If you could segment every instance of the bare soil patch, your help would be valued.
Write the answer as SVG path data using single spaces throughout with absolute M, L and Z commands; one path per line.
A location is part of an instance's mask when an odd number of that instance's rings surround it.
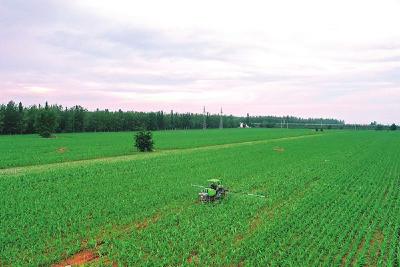
M 187 259 L 187 263 L 191 264 L 192 263 L 196 264 L 197 266 L 199 262 L 199 261 L 197 252 L 195 252 L 193 251 L 189 257 Z
M 374 234 L 370 241 L 370 244 L 367 255 L 368 265 L 371 266 L 377 266 L 377 261 L 381 253 L 381 247 L 384 240 L 384 236 L 382 230 L 378 229 L 374 232 Z
M 100 265 L 100 266 L 104 266 L 102 265 L 104 264 L 105 266 L 118 267 L 118 263 L 110 260 L 109 258 L 105 257 L 101 263 L 102 263 L 104 263 Z
M 148 221 L 146 220 L 139 222 L 135 224 L 135 228 L 138 230 L 141 230 L 147 228 L 148 224 Z
M 251 233 L 255 231 L 259 226 L 262 222 L 262 221 L 260 217 L 261 216 L 257 216 L 254 218 L 253 219 L 250 224 L 250 231 Z
M 57 153 L 62 154 L 68 151 L 68 148 L 66 147 L 61 147 L 57 149 Z
M 135 223 L 135 227 L 137 230 L 141 230 L 147 228 L 151 223 L 155 223 L 161 218 L 161 214 L 159 213 L 157 213 L 150 218 L 146 218 L 142 221 Z
M 281 147 L 275 147 L 272 149 L 276 152 L 281 153 L 285 151 L 285 149 Z
M 93 261 L 99 258 L 99 256 L 94 252 L 90 250 L 83 250 L 74 255 L 67 259 L 59 263 L 52 265 L 52 267 L 60 267 L 69 266 L 67 265 L 75 266 L 85 264 Z
M 355 265 L 358 257 L 362 250 L 364 246 L 366 241 L 365 237 L 363 237 L 357 248 L 357 250 L 354 256 L 353 257 L 351 266 L 357 266 Z

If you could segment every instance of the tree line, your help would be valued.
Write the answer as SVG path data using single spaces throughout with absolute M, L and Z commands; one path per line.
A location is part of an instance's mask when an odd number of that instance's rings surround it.
M 221 118 L 219 114 L 214 114 L 206 113 L 205 115 L 196 113 L 178 113 L 173 111 L 166 113 L 162 111 L 152 112 L 124 111 L 120 110 L 116 111 L 111 111 L 107 109 L 101 110 L 90 111 L 81 106 L 77 105 L 72 107 L 64 107 L 60 105 L 49 105 L 46 101 L 45 105 L 38 105 L 24 106 L 21 102 L 17 104 L 13 101 L 10 101 L 6 104 L 0 104 L 0 134 L 29 134 L 38 133 L 42 135 L 47 135 L 52 133 L 93 132 L 135 131 L 140 129 L 155 130 L 192 129 L 202 129 L 205 120 L 207 128 L 219 128 Z M 281 117 L 273 116 L 250 116 L 248 113 L 246 117 L 241 117 L 230 115 L 224 115 L 222 118 L 224 128 L 236 128 L 243 122 L 254 127 L 281 127 L 289 123 L 293 124 L 297 123 L 302 124 L 308 123 L 313 124 L 319 123 L 337 125 L 344 124 L 344 121 L 333 119 L 312 118 L 306 119 L 290 116 Z

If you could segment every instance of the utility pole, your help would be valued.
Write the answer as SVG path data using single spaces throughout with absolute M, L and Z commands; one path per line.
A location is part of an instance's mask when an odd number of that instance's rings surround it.
M 206 122 L 206 115 L 205 106 L 203 106 L 203 129 L 204 131 L 207 127 Z
M 220 121 L 219 128 L 222 129 L 223 129 L 223 113 L 222 108 L 221 106 L 220 117 Z

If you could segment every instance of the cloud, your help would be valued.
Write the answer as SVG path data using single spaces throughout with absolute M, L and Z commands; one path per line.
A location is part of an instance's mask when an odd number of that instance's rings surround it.
M 130 109 L 135 108 L 144 110 L 169 109 L 180 111 L 200 111 L 203 105 L 216 112 L 222 105 L 226 113 L 241 115 L 247 113 L 256 114 L 295 115 L 309 117 L 336 117 L 351 122 L 357 121 L 367 123 L 376 119 L 386 123 L 397 121 L 400 80 L 400 35 L 398 31 L 400 3 L 394 0 L 374 1 L 336 1 L 328 3 L 314 0 L 300 1 L 204 1 L 198 2 L 174 0 L 163 2 L 158 1 L 98 0 L 76 0 L 64 2 L 50 0 L 18 1 L 5 0 L 0 2 L 0 83 L 1 101 L 21 100 L 28 104 L 47 101 L 68 105 L 80 104 L 89 108 Z
M 30 92 L 36 94 L 44 94 L 54 91 L 54 89 L 44 87 L 34 86 L 27 86 L 29 87 L 24 87 Z

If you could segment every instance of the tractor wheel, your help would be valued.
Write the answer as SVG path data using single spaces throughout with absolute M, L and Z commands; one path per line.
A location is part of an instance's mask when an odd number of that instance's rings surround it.
M 200 194 L 199 199 L 202 203 L 208 203 L 212 201 L 212 198 L 210 196 L 206 195 L 201 195 Z

